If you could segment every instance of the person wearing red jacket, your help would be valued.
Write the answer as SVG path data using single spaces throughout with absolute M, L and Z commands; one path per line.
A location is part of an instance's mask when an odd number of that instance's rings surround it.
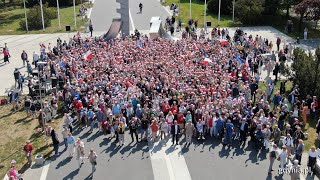
M 180 110 L 177 116 L 177 122 L 180 128 L 180 129 L 184 129 L 185 118 L 182 112 Z
M 176 101 L 173 101 L 173 103 L 170 109 L 172 113 L 173 112 L 175 111 L 178 112 L 178 108 L 176 104 Z
M 28 159 L 28 161 L 29 166 L 32 162 L 32 155 L 33 147 L 31 143 L 30 144 L 30 140 L 28 140 L 24 146 L 23 149 L 26 155 L 27 161 Z

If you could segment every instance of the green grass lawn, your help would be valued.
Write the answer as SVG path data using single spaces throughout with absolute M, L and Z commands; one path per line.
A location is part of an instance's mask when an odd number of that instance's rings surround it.
M 180 8 L 180 13 L 177 17 L 181 18 L 184 24 L 186 24 L 189 19 L 190 13 L 190 1 L 188 0 L 166 0 L 166 2 L 162 5 L 168 6 L 173 3 L 177 4 Z M 199 25 L 199 27 L 203 27 L 204 21 L 204 3 L 200 4 L 199 5 L 198 0 L 192 0 L 192 13 L 193 19 L 198 19 Z M 221 15 L 220 20 L 220 26 L 223 27 L 239 26 L 239 22 L 237 22 L 233 23 L 232 18 L 232 16 L 229 16 Z M 212 22 L 212 27 L 219 25 L 218 24 L 218 15 L 215 15 L 207 12 L 207 15 L 206 20 Z
M 24 9 L 22 8 L 18 8 L 13 10 L 7 11 L 0 11 L 0 35 L 24 34 L 27 32 L 25 31 L 20 29 L 19 22 L 25 18 L 24 13 Z M 50 27 L 46 27 L 46 31 L 40 30 L 35 30 L 29 31 L 30 34 L 41 33 L 50 33 L 61 32 L 65 32 L 65 28 L 66 24 L 71 26 L 71 31 L 75 31 L 74 24 L 73 7 L 62 7 L 61 9 L 60 7 L 61 26 L 61 30 L 59 30 L 58 23 L 58 19 L 55 19 L 51 21 L 51 25 Z M 79 16 L 77 16 L 77 26 L 78 30 L 83 31 L 83 27 L 85 23 L 85 21 Z M 76 6 L 76 13 L 78 14 L 80 6 Z
M 45 139 L 44 135 L 37 132 L 39 125 L 37 118 L 27 117 L 27 116 L 22 107 L 18 112 L 14 113 L 11 111 L 12 105 L 9 104 L 4 106 L 0 106 L 0 125 L 1 129 L 0 134 L 0 178 L 4 177 L 10 168 L 10 164 L 11 160 L 16 160 L 17 164 L 17 169 L 22 171 L 22 172 L 26 170 L 27 166 L 25 165 L 27 161 L 26 160 L 25 155 L 23 151 L 23 146 L 28 139 L 32 142 L 34 149 L 33 155 L 33 159 L 36 154 L 42 154 L 46 158 L 50 156 L 52 152 L 51 137 L 48 138 L 49 145 L 46 145 Z M 54 123 L 50 123 L 50 127 L 51 126 L 57 129 L 58 125 L 62 118 L 56 119 Z

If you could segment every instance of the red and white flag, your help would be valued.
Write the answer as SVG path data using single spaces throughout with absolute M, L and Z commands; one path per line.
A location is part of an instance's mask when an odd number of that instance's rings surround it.
M 84 57 L 86 60 L 90 60 L 93 56 L 92 52 L 90 50 L 86 52 L 84 56 Z

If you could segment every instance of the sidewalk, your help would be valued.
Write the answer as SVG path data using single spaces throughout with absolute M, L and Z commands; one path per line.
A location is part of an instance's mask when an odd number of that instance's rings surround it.
M 10 64 L 4 64 L 3 60 L 3 55 L 4 54 L 0 53 L 0 70 L 1 74 L 0 81 L 0 96 L 7 96 L 6 89 L 10 88 L 14 86 L 14 80 L 13 73 L 15 68 L 19 68 L 21 73 L 27 76 L 27 71 L 26 67 L 23 67 L 23 63 L 20 56 L 24 49 L 28 55 L 28 60 L 32 63 L 33 53 L 35 50 L 39 55 L 40 49 L 39 44 L 44 43 L 47 47 L 51 42 L 51 48 L 56 47 L 57 38 L 60 37 L 62 41 L 66 40 L 68 42 L 69 38 L 73 37 L 77 33 L 73 32 L 74 33 L 67 33 L 45 34 L 41 34 L 19 35 L 8 35 L 0 36 L 0 47 L 3 47 L 6 42 L 11 56 L 11 58 L 9 58 Z M 28 93 L 27 82 L 25 80 L 23 91 L 24 89 L 24 93 Z M 95 36 L 99 36 L 107 32 L 94 32 L 93 35 Z M 89 33 L 82 33 L 82 37 L 89 37 Z

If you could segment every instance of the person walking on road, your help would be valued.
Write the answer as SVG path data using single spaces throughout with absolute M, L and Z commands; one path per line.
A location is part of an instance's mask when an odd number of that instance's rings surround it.
M 141 2 L 139 5 L 140 13 L 142 13 L 143 5 Z
M 277 47 L 277 50 L 279 53 L 281 41 L 280 37 L 277 37 L 276 43 Z
M 97 159 L 97 155 L 93 148 L 91 148 L 88 156 L 89 162 L 91 163 L 92 167 L 92 174 L 91 174 L 93 177 L 93 173 L 96 171 Z
M 84 165 L 84 161 L 83 161 L 85 154 L 84 143 L 79 139 L 81 138 L 78 138 L 75 144 L 76 150 L 76 160 L 78 160 L 78 168 L 80 169 L 82 165 L 83 163 Z
M 293 163 L 293 164 L 290 171 L 291 180 L 296 180 L 300 179 L 300 173 L 299 173 L 301 168 L 300 167 L 299 163 L 298 165 L 299 161 L 298 160 L 294 160 Z
M 272 169 L 273 167 L 274 162 L 278 155 L 278 149 L 276 144 L 273 144 L 273 149 L 270 151 L 269 156 L 270 163 L 268 172 L 269 174 L 274 170 Z
M 314 146 L 312 146 L 311 149 L 310 148 L 308 155 L 309 153 L 308 162 L 308 174 L 309 172 L 312 176 L 315 168 L 315 167 L 318 156 L 318 152 Z
M 33 147 L 29 139 L 24 146 L 23 149 L 26 155 L 26 157 L 28 161 L 28 165 L 31 165 L 32 161 L 32 155 Z
M 90 35 L 92 38 L 93 29 L 93 25 L 91 20 L 90 19 L 89 26 Z
M 24 49 L 21 55 L 21 58 L 23 62 L 23 67 L 25 67 L 25 64 L 28 59 L 28 56 L 26 52 L 25 51 Z
M 155 143 L 157 139 L 157 135 L 159 128 L 159 127 L 156 121 L 154 120 L 152 120 L 151 126 L 152 142 Z
M 283 150 L 279 156 L 278 159 L 280 162 L 280 167 L 283 171 L 284 170 L 287 160 L 288 155 L 287 152 L 286 146 L 284 145 L 282 149 L 283 149 Z
M 138 126 L 138 122 L 136 117 L 133 117 L 131 121 L 129 123 L 129 128 L 132 140 L 133 143 L 134 141 L 134 136 L 135 134 L 136 141 L 139 142 L 137 130 Z
M 74 153 L 75 149 L 74 151 L 75 145 L 75 139 L 73 135 L 72 137 L 72 135 L 69 131 L 67 139 L 67 145 L 69 153 L 69 157 L 72 157 Z
M 7 62 L 10 63 L 9 60 L 10 55 L 8 50 L 5 48 L 4 47 L 2 51 L 4 58 L 4 63 L 7 64 Z

